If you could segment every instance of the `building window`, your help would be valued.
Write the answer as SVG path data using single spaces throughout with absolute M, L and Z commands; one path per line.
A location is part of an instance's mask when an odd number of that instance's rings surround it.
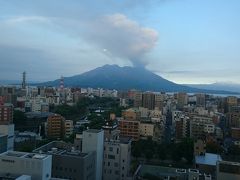
M 115 162 L 114 165 L 114 167 L 118 167 L 118 163 Z
M 113 147 L 109 147 L 109 151 L 112 152 L 113 151 Z
M 115 159 L 115 156 L 113 155 L 108 155 L 108 159 Z

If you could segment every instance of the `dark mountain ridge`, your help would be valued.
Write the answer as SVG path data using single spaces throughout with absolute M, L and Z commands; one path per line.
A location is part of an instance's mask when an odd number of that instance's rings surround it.
M 155 74 L 148 70 L 143 67 L 131 67 L 127 66 L 123 67 L 119 67 L 118 65 L 105 65 L 92 70 L 91 70 L 82 74 L 69 77 L 64 77 L 64 85 L 67 87 L 86 87 L 99 88 L 112 89 L 123 90 L 136 89 L 144 91 L 149 91 L 178 92 L 182 92 L 197 93 L 197 92 L 217 94 L 231 94 L 232 92 L 217 90 L 208 90 L 195 88 L 177 84 L 167 80 Z M 59 86 L 59 79 L 52 81 L 36 84 L 38 85 L 47 86 Z

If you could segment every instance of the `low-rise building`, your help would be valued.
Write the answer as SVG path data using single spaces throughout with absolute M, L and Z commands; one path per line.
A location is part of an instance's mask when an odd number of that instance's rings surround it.
M 206 154 L 200 155 L 195 156 L 195 164 L 196 168 L 200 170 L 202 172 L 209 174 L 215 174 L 216 170 L 216 166 L 218 161 L 222 161 L 222 159 L 220 155 L 216 154 L 208 153 L 204 153 Z
M 52 155 L 52 177 L 57 178 L 71 179 L 80 180 L 95 180 L 96 176 L 95 157 L 96 156 L 95 152 L 83 153 L 79 151 L 74 149 L 73 145 L 60 141 L 54 141 L 52 142 L 47 144 L 35 150 L 34 151 L 34 152 L 39 153 L 45 153 L 51 155 Z
M 223 161 L 219 161 L 217 164 L 217 180 L 239 180 L 240 178 L 240 163 L 235 162 Z
M 50 155 L 35 153 L 28 153 L 12 151 L 8 151 L 1 154 L 0 155 L 0 175 L 3 176 L 8 176 L 8 175 L 17 177 L 22 175 L 26 175 L 30 176 L 34 180 L 49 180 L 51 177 L 52 156 Z

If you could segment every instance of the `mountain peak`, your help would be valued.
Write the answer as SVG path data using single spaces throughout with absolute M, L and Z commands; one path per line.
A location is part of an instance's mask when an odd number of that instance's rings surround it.
M 121 67 L 116 64 L 111 64 L 113 65 L 109 64 L 106 64 L 100 67 L 101 68 L 119 68 Z
M 135 67 L 127 66 L 121 67 L 117 65 L 111 65 L 107 64 L 105 65 L 89 71 L 82 74 L 70 77 L 65 77 L 64 82 L 65 86 L 74 87 L 88 87 L 97 88 L 114 89 L 121 90 L 136 89 L 144 91 L 156 91 L 161 92 L 159 91 L 168 92 L 210 92 L 211 91 L 197 89 L 195 88 L 177 84 L 173 82 L 167 80 L 157 75 L 152 72 L 141 66 L 133 66 Z M 59 80 L 49 82 L 39 84 L 41 85 L 50 86 L 59 86 Z M 217 93 L 215 91 L 211 93 Z

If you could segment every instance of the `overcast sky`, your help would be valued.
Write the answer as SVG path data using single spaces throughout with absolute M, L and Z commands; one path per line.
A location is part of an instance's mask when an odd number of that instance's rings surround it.
M 134 66 L 144 66 L 148 69 L 168 79 L 178 83 L 200 83 L 229 82 L 240 83 L 240 0 L 234 0 L 37 0 L 0 0 L 0 80 L 20 80 L 22 71 L 27 71 L 27 79 L 33 81 L 43 81 L 57 79 L 62 75 L 67 76 L 76 75 L 106 64 L 117 64 L 121 66 L 129 65 Z

